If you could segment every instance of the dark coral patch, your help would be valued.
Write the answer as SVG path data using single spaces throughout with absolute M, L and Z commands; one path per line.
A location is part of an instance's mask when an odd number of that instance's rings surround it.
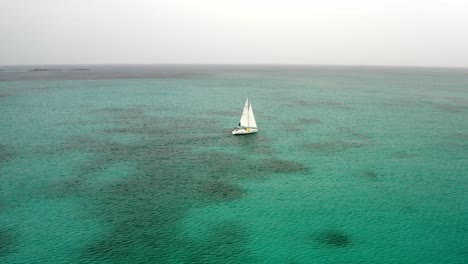
M 14 146 L 8 145 L 0 144 L 0 166 L 9 160 L 13 159 L 15 155 L 15 151 L 13 147 Z
M 335 230 L 329 230 L 321 232 L 315 236 L 315 240 L 322 245 L 333 247 L 342 248 L 347 247 L 351 245 L 351 239 L 348 235 L 341 231 Z
M 468 133 L 458 133 L 454 134 L 454 136 L 466 139 L 468 138 Z
M 142 145 L 117 143 L 110 140 L 103 141 L 86 137 L 75 137 L 60 145 L 60 152 L 82 152 L 92 154 L 92 159 L 82 161 L 69 176 L 51 184 L 47 191 L 54 197 L 63 197 L 70 194 L 91 197 L 92 202 L 87 203 L 87 217 L 97 218 L 106 223 L 109 229 L 87 245 L 81 255 L 83 262 L 134 262 L 133 257 L 137 255 L 156 263 L 170 262 L 175 252 L 190 252 L 188 258 L 194 258 L 191 263 L 221 263 L 244 258 L 248 253 L 244 250 L 248 237 L 243 235 L 245 231 L 243 227 L 236 224 L 228 224 L 215 229 L 206 237 L 194 243 L 179 233 L 179 221 L 185 217 L 188 210 L 208 203 L 227 202 L 242 198 L 246 191 L 234 183 L 238 180 L 268 177 L 274 172 L 300 172 L 308 170 L 306 166 L 292 161 L 251 159 L 250 156 L 243 156 L 214 151 L 206 152 L 197 152 L 192 150 L 198 146 L 205 147 L 222 143 L 248 150 L 268 150 L 269 144 L 262 137 L 248 138 L 225 137 L 225 135 L 161 133 L 144 124 L 152 118 L 137 110 L 122 111 L 117 109 L 105 109 L 102 114 L 115 113 L 110 119 L 119 121 L 118 130 L 108 130 L 103 132 L 110 133 L 155 134 L 158 138 L 150 138 Z M 119 162 L 127 162 L 134 164 L 129 175 L 105 185 L 93 186 L 94 177 L 98 177 L 108 168 Z M 198 127 L 197 121 L 183 120 L 182 124 L 191 127 Z M 252 172 L 251 168 L 257 168 L 256 174 Z M 215 255 L 205 258 L 212 251 Z M 184 162 L 174 162 L 183 158 Z
M 116 258 L 121 257 L 121 258 L 125 257 L 130 254 L 130 249 L 131 251 L 130 245 L 136 242 L 132 241 L 130 236 L 125 236 L 124 233 L 116 233 L 112 235 L 114 236 L 99 241 L 94 244 L 90 245 L 87 250 L 87 254 L 82 256 L 86 259 L 94 259 L 94 260 L 102 258 L 104 259 L 113 257 Z
M 322 101 L 324 102 L 319 102 L 318 105 L 322 107 L 327 107 L 341 109 L 351 109 L 351 107 L 347 106 L 342 103 L 335 101 Z
M 339 129 L 340 134 L 344 135 L 347 139 L 354 140 L 366 140 L 370 139 L 370 136 L 358 130 L 351 128 L 345 127 L 343 127 Z
M 360 174 L 364 177 L 368 179 L 372 179 L 372 180 L 377 178 L 378 176 L 379 175 L 375 172 L 370 170 L 365 170 L 367 171 L 364 171 Z
M 48 185 L 42 191 L 46 194 L 48 198 L 63 198 L 67 197 L 71 195 L 78 195 L 84 190 L 85 179 L 81 177 L 66 177 L 59 180 L 54 180 L 50 181 Z
M 314 118 L 300 118 L 299 121 L 300 123 L 305 124 L 318 124 L 322 122 L 318 119 Z
M 264 161 L 260 163 L 256 163 L 251 165 L 251 169 L 259 172 L 268 173 L 295 173 L 308 172 L 309 168 L 306 166 L 300 163 L 292 161 L 277 159 L 270 159 Z
M 416 155 L 403 151 L 397 151 L 399 152 L 394 152 L 390 155 L 392 155 L 392 157 L 400 159 L 407 159 L 415 157 Z
M 15 240 L 13 235 L 9 231 L 4 229 L 0 229 L 0 258 L 6 256 L 6 255 L 14 253 L 15 249 Z
M 98 190 L 93 194 L 98 202 L 95 213 L 99 217 L 103 218 L 112 228 L 104 235 L 88 245 L 81 255 L 84 262 L 96 261 L 103 262 L 130 263 L 136 260 L 132 258 L 138 255 L 140 259 L 153 260 L 154 263 L 163 263 L 167 261 L 176 246 L 182 246 L 177 236 L 176 224 L 184 215 L 185 211 L 193 205 L 191 191 L 185 188 L 183 178 L 168 171 L 166 175 L 136 175 L 122 182 L 107 189 Z
M 236 185 L 224 182 L 218 181 L 212 181 L 214 182 L 209 182 L 202 185 L 200 190 L 203 194 L 212 199 L 217 200 L 230 201 L 235 200 L 240 198 L 244 195 L 245 191 L 240 187 Z

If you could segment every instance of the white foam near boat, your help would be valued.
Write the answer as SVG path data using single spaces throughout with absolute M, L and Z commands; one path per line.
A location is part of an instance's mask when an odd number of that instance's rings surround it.
M 249 134 L 258 132 L 257 124 L 256 123 L 251 104 L 248 98 L 247 98 L 241 118 L 239 124 L 239 126 L 235 128 L 232 132 L 232 134 L 236 135 Z

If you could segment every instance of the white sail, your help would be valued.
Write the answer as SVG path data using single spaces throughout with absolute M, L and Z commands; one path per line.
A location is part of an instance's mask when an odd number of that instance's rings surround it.
M 245 127 L 249 127 L 249 106 L 250 104 L 248 98 L 247 98 L 242 115 L 240 121 L 239 126 Z
M 251 105 L 249 101 L 248 114 L 248 127 L 252 127 L 256 128 L 257 126 L 253 112 L 252 106 Z

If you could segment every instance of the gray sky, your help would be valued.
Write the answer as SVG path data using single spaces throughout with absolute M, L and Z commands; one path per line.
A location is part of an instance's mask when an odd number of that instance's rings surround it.
M 0 0 L 0 64 L 51 64 L 150 63 L 207 63 L 306 64 L 445 66 L 468 67 L 468 0 L 250 0 Z

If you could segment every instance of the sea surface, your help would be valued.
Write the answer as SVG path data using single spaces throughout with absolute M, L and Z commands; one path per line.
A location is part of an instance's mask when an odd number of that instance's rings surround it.
M 0 263 L 379 263 L 468 263 L 468 69 L 373 67 L 242 65 L 51 65 L 45 66 L 2 66 L 0 70 Z M 234 136 L 229 133 L 238 124 L 247 95 L 251 101 L 260 133 L 245 136 Z

